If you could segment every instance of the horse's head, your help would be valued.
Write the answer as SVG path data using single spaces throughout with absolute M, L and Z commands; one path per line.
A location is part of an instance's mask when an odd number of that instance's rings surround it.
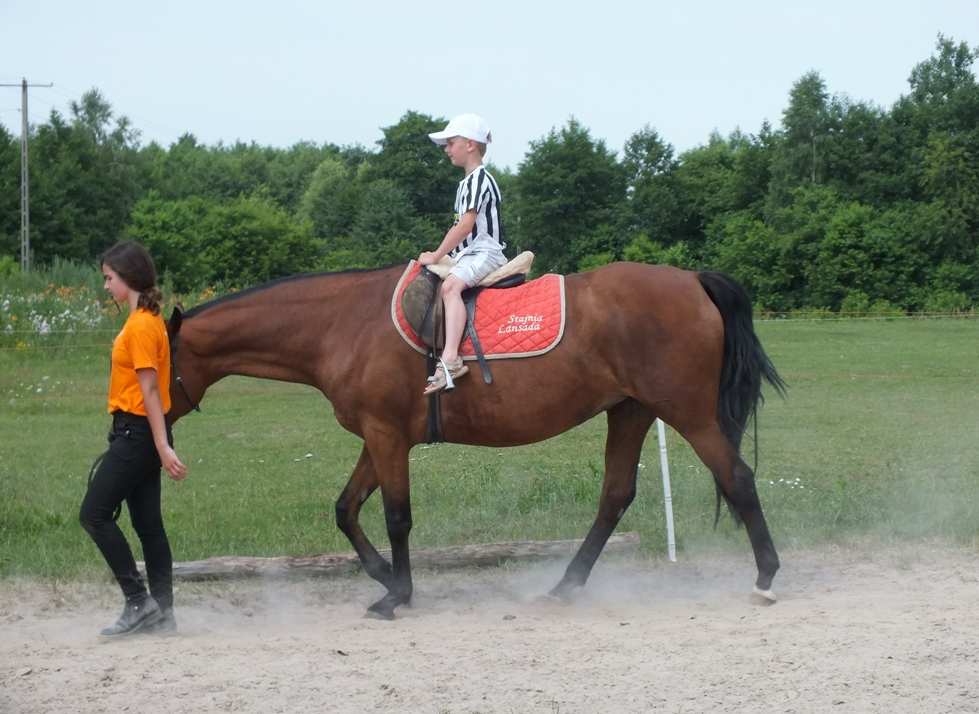
M 170 386 L 171 408 L 169 416 L 173 422 L 194 409 L 200 412 L 199 403 L 204 393 L 206 385 L 194 363 L 193 351 L 186 349 L 180 354 L 181 328 L 183 321 L 183 314 L 179 306 L 175 306 L 166 325 L 170 345 L 171 363 L 171 375 Z

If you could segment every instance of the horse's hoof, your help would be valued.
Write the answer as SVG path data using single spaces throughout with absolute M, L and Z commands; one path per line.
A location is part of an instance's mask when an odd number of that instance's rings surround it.
M 753 589 L 751 596 L 751 600 L 757 604 L 766 605 L 772 605 L 777 602 L 777 598 L 774 592 L 770 589 L 763 590 L 756 586 Z
M 534 601 L 541 604 L 556 604 L 565 605 L 570 601 L 566 598 L 552 592 L 539 595 L 534 598 Z
M 364 616 L 365 619 L 373 619 L 378 620 L 391 621 L 395 619 L 395 614 L 393 608 L 384 608 L 373 606 L 369 607 Z
M 364 617 L 389 621 L 395 619 L 394 605 L 390 596 L 387 596 L 370 605 Z
M 571 604 L 580 590 L 582 586 L 572 585 L 565 585 L 559 584 L 546 594 L 539 597 L 538 600 L 542 602 L 547 602 L 566 605 Z

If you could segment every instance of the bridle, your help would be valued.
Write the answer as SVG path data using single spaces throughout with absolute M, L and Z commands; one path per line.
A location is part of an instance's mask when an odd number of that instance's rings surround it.
M 175 373 L 175 382 L 180 388 L 185 399 L 191 406 L 193 410 L 199 413 L 202 413 L 200 406 L 191 399 L 181 377 Z M 174 362 L 173 368 L 175 371 L 176 367 Z
M 185 399 L 195 412 L 202 413 L 199 403 L 197 403 L 191 398 L 187 389 L 177 369 L 176 356 L 176 347 L 171 352 L 171 371 L 175 382 L 179 387 Z

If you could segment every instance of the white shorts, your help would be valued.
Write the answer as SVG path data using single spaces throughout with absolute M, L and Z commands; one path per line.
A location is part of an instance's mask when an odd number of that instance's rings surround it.
M 500 251 L 481 251 L 467 253 L 463 255 L 451 269 L 450 274 L 456 276 L 464 282 L 467 288 L 471 288 L 475 286 L 492 272 L 506 264 L 507 259 Z

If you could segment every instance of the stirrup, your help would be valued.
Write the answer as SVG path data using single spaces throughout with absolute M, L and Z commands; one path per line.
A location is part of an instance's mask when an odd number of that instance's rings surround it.
M 428 378 L 428 383 L 423 395 L 429 395 L 439 391 L 452 391 L 455 387 L 454 380 L 468 373 L 469 368 L 460 357 L 458 366 L 449 366 L 444 360 L 440 358 L 438 367 L 433 375 Z

